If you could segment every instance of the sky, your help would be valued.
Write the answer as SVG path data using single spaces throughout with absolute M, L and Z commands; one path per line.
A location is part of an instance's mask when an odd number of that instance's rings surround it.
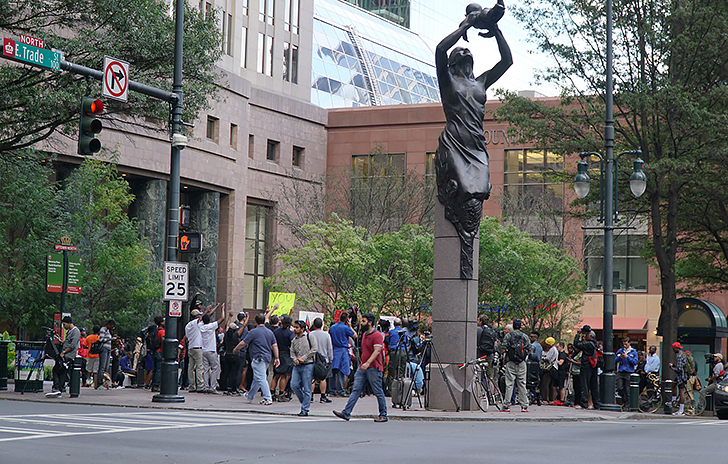
M 509 10 L 521 2 L 504 0 L 506 11 L 504 16 L 499 22 L 499 26 L 511 49 L 514 64 L 499 81 L 494 84 L 493 88 L 503 88 L 514 91 L 534 90 L 546 96 L 558 96 L 560 92 L 557 87 L 550 84 L 535 84 L 535 69 L 542 69 L 544 65 L 553 62 L 549 56 L 539 52 L 534 44 L 528 41 L 528 35 L 524 28 L 514 17 Z M 456 29 L 464 17 L 466 7 L 473 0 L 412 0 L 411 29 L 420 34 L 433 49 L 441 39 Z M 471 29 L 468 34 L 470 43 L 460 40 L 457 45 L 469 48 L 474 56 L 474 70 L 477 75 L 491 68 L 500 58 L 495 39 L 478 37 L 476 29 Z M 480 0 L 483 7 L 492 7 L 496 0 Z M 489 98 L 493 98 L 493 92 L 489 91 Z

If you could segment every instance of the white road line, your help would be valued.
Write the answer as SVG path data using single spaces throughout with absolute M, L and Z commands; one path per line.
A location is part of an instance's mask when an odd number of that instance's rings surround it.
M 53 425 L 58 425 L 79 428 L 84 428 L 98 429 L 83 432 L 47 431 L 28 431 L 26 436 L 0 438 L 0 443 L 5 442 L 36 439 L 43 438 L 58 438 L 70 436 L 98 435 L 105 434 L 131 432 L 146 432 L 158 430 L 167 430 L 206 427 L 231 426 L 276 424 L 281 423 L 300 422 L 302 419 L 292 418 L 276 418 L 273 420 L 235 420 L 213 423 L 197 423 L 157 425 L 134 427 L 114 427 L 112 426 L 102 427 L 94 425 L 78 425 L 71 423 L 62 423 L 50 422 Z M 12 419 L 11 421 L 39 423 L 48 425 L 49 421 L 41 420 L 36 421 L 24 420 L 17 416 L 11 417 L 0 417 L 0 421 L 8 419 Z M 310 422 L 317 421 L 332 421 L 336 418 L 310 418 L 306 420 Z M 77 417 L 73 415 L 66 415 L 65 420 L 72 420 Z

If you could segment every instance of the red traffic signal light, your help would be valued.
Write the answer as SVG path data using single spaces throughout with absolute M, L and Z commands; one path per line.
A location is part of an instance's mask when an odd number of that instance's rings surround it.
M 99 151 L 101 147 L 101 141 L 96 138 L 96 134 L 100 133 L 103 127 L 101 121 L 94 117 L 103 111 L 104 106 L 102 101 L 89 97 L 82 97 L 79 126 L 78 149 L 78 154 L 83 155 L 91 155 Z
M 178 240 L 178 251 L 182 253 L 198 253 L 202 251 L 202 234 L 198 232 L 187 232 L 179 235 Z

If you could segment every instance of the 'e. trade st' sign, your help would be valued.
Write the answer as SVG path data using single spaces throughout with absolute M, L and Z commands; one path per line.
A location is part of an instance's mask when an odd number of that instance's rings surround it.
M 61 58 L 59 52 L 43 49 L 18 41 L 7 38 L 3 38 L 3 56 L 9 59 L 20 62 L 34 65 L 59 71 Z

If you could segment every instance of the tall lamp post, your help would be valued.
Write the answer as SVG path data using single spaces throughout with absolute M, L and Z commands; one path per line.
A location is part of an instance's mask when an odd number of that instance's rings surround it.
M 618 196 L 618 160 L 623 155 L 633 155 L 637 156 L 633 163 L 633 172 L 630 178 L 630 189 L 635 197 L 641 196 L 646 188 L 647 180 L 643 170 L 644 163 L 640 157 L 641 151 L 626 151 L 619 154 L 615 163 L 612 147 L 608 147 L 605 159 L 597 153 L 589 152 L 583 152 L 579 155 L 581 159 L 577 165 L 577 174 L 574 180 L 574 188 L 578 197 L 583 198 L 589 193 L 591 179 L 588 174 L 588 164 L 585 158 L 596 155 L 600 160 L 601 188 L 601 205 L 599 222 L 603 222 L 604 226 L 590 227 L 583 226 L 582 229 L 604 230 L 604 264 L 603 287 L 603 335 L 604 357 L 605 364 L 601 378 L 601 398 L 602 408 L 608 410 L 620 410 L 619 406 L 615 404 L 615 355 L 613 349 L 613 319 L 615 303 L 613 291 L 613 233 L 615 229 L 635 229 L 631 226 L 615 226 L 614 223 L 618 221 L 617 200 Z

